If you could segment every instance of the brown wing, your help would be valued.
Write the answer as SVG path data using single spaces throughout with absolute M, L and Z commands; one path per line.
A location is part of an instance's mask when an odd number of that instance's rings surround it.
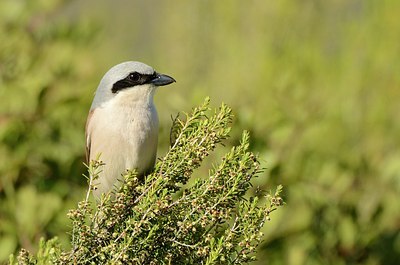
M 91 109 L 89 112 L 88 117 L 86 123 L 85 129 L 86 147 L 86 163 L 89 164 L 90 156 L 90 151 L 91 143 L 90 134 L 91 134 L 88 130 L 89 124 L 92 116 L 95 110 L 96 109 Z

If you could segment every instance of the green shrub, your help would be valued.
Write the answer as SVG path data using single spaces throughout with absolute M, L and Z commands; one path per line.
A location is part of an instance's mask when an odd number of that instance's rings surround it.
M 255 253 L 263 235 L 261 230 L 271 213 L 284 203 L 279 195 L 281 191 L 280 185 L 274 194 L 267 194 L 263 200 L 257 197 L 246 197 L 246 193 L 251 186 L 251 180 L 261 172 L 258 157 L 249 151 L 249 134 L 244 132 L 240 144 L 234 147 L 211 169 L 207 178 L 198 178 L 191 186 L 185 186 L 194 171 L 217 145 L 227 138 L 230 130 L 229 123 L 232 117 L 231 109 L 223 105 L 211 115 L 207 116 L 209 100 L 201 106 L 195 109 L 183 119 L 176 117 L 172 131 L 175 141 L 165 156 L 157 162 L 153 173 L 145 177 L 144 182 L 138 179 L 134 171 L 129 171 L 125 174 L 123 184 L 116 192 L 103 196 L 98 204 L 94 205 L 88 200 L 94 183 L 103 164 L 101 161 L 91 161 L 89 168 L 89 187 L 87 199 L 79 203 L 78 208 L 69 212 L 69 216 L 72 221 L 72 248 L 69 252 L 61 250 L 55 239 L 47 242 L 42 241 L 37 256 L 32 256 L 25 250 L 21 251 L 17 261 L 23 264 L 45 264 L 50 261 L 57 264 L 241 264 L 247 263 L 256 259 Z

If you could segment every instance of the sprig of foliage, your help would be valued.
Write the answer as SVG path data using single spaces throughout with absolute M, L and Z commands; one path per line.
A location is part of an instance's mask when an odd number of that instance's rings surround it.
M 41 258 L 60 264 L 243 264 L 255 260 L 256 249 L 262 238 L 261 228 L 269 218 L 270 213 L 282 205 L 282 200 L 279 196 L 282 188 L 279 186 L 275 194 L 267 195 L 264 203 L 260 203 L 257 197 L 246 197 L 246 193 L 251 186 L 251 180 L 261 172 L 258 157 L 249 151 L 249 134 L 244 131 L 240 144 L 232 148 L 210 172 L 208 178 L 197 179 L 190 187 L 183 189 L 182 185 L 186 184 L 194 171 L 216 146 L 229 136 L 232 113 L 231 109 L 223 104 L 209 116 L 209 98 L 202 105 L 185 114 L 183 118 L 175 119 L 173 132 L 176 140 L 166 155 L 156 163 L 155 170 L 143 180 L 139 179 L 134 171 L 127 171 L 122 184 L 114 193 L 104 195 L 96 205 L 86 199 L 78 204 L 77 209 L 71 210 L 68 215 L 72 222 L 72 250 L 62 252 L 55 245 L 55 240 L 41 245 L 41 250 L 35 259 L 24 250 L 17 259 L 24 264 L 39 263 Z M 92 161 L 89 166 L 89 194 L 94 188 L 94 179 L 103 165 L 102 161 Z M 58 249 L 49 252 L 49 248 Z

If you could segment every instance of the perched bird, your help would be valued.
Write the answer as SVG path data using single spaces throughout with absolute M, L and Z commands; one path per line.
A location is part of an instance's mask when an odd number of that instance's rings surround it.
M 95 94 L 86 123 L 86 157 L 88 162 L 94 159 L 100 154 L 100 160 L 105 163 L 97 181 L 94 193 L 96 197 L 111 190 L 114 185 L 118 185 L 118 180 L 126 169 L 136 169 L 139 175 L 144 175 L 153 169 L 156 157 L 158 137 L 158 117 L 153 98 L 157 87 L 174 83 L 175 79 L 167 75 L 157 73 L 152 67 L 140 62 L 128 61 L 112 67 L 102 78 Z

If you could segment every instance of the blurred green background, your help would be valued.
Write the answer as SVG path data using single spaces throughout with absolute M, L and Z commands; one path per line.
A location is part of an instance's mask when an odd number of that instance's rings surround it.
M 283 183 L 286 204 L 265 227 L 266 239 L 260 250 L 258 264 L 399 264 L 400 253 L 400 1 L 395 0 L 211 1 L 172 0 L 168 1 L 124 1 L 0 0 L 0 264 L 21 247 L 34 251 L 40 237 L 58 236 L 67 248 L 70 224 L 65 213 L 83 198 L 86 183 L 84 177 L 84 123 L 94 92 L 101 77 L 112 66 L 125 60 L 140 60 L 177 79 L 177 84 L 159 90 L 156 96 L 161 125 L 160 156 L 167 150 L 171 115 L 199 104 L 209 95 L 216 106 L 222 101 L 233 107 L 236 117 L 232 138 L 226 146 L 237 144 L 242 129 L 250 130 L 252 137 L 252 149 L 261 155 L 266 170 L 254 184 L 265 191 Z

